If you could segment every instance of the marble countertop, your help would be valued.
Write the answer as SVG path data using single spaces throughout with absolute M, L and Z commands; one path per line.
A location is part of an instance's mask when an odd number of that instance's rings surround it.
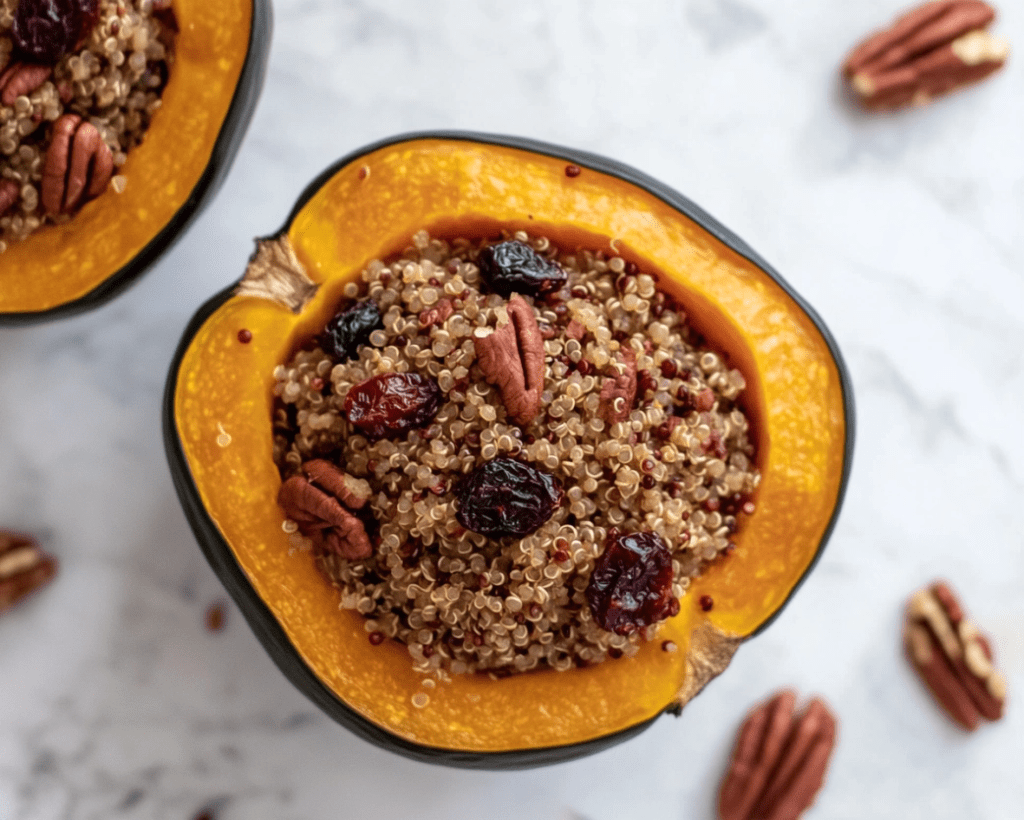
M 265 89 L 246 141 L 220 194 L 189 232 L 133 289 L 100 310 L 56 324 L 0 330 L 0 526 L 36 533 L 63 566 L 52 586 L 0 618 L 0 820 L 69 818 L 190 819 L 205 810 L 220 820 L 298 820 L 308 818 L 708 818 L 735 730 L 745 710 L 781 685 L 825 696 L 841 718 L 840 737 L 825 787 L 807 818 L 1018 818 L 1024 810 L 1024 709 L 1024 534 L 1024 150 L 1024 64 L 1018 56 L 988 82 L 925 109 L 871 117 L 852 108 L 837 82 L 837 64 L 851 44 L 903 8 L 902 0 L 817 4 L 787 0 L 484 2 L 388 0 L 276 0 L 274 40 Z M 255 237 L 277 229 L 305 184 L 331 161 L 368 142 L 403 131 L 454 128 L 523 135 L 598 152 L 636 166 L 691 198 L 758 249 L 819 312 L 835 334 L 851 371 L 859 415 L 854 470 L 842 516 L 820 564 L 773 627 L 741 649 L 729 670 L 676 719 L 665 717 L 637 739 L 581 761 L 520 773 L 470 773 L 414 763 L 369 746 L 325 717 L 284 679 L 255 639 L 199 552 L 172 487 L 161 440 L 160 397 L 172 353 L 187 320 L 202 301 L 240 275 Z M 902 659 L 898 629 L 908 593 L 938 576 L 952 578 L 979 624 L 993 636 L 1011 692 L 1006 718 L 968 737 L 951 726 L 933 705 Z M 1024 52 L 1024 5 L 1004 2 L 996 29 Z M 225 604 L 224 630 L 204 629 L 207 608 Z

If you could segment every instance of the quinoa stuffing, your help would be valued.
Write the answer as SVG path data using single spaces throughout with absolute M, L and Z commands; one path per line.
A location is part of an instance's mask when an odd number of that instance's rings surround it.
M 130 150 L 140 142 L 157 108 L 173 61 L 173 36 L 177 29 L 169 0 L 0 0 L 0 252 L 44 225 L 67 221 L 84 203 L 111 187 L 120 193 L 128 182 L 119 172 Z
M 407 645 L 416 670 L 441 677 L 466 672 L 513 673 L 542 668 L 562 670 L 635 654 L 679 608 L 679 601 L 704 565 L 732 551 L 732 535 L 755 507 L 751 499 L 759 480 L 748 422 L 738 403 L 745 379 L 688 327 L 683 309 L 635 264 L 600 251 L 558 249 L 547 238 L 519 232 L 488 240 L 432 238 L 421 230 L 399 259 L 372 262 L 344 291 L 344 301 L 324 332 L 275 369 L 274 457 L 284 481 L 279 499 L 293 546 L 311 552 L 321 572 L 340 591 L 340 607 L 362 613 L 371 644 L 391 638 Z

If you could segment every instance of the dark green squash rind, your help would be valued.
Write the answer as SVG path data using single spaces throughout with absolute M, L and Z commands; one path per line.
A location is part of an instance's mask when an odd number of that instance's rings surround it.
M 658 715 L 629 728 L 581 743 L 495 752 L 466 752 L 412 743 L 367 720 L 337 697 L 300 658 L 275 617 L 250 584 L 233 553 L 202 504 L 177 434 L 174 399 L 179 367 L 189 345 L 203 323 L 234 294 L 233 285 L 206 302 L 195 315 L 184 332 L 172 363 L 164 395 L 163 424 L 165 447 L 176 491 L 203 553 L 278 668 L 302 692 L 332 718 L 374 745 L 419 761 L 471 769 L 504 770 L 524 769 L 576 759 L 605 749 L 639 734 L 656 720 Z M 269 239 L 286 234 L 296 215 L 321 187 L 342 168 L 377 150 L 402 142 L 433 139 L 497 145 L 549 156 L 622 179 L 653 194 L 697 223 L 724 244 L 757 266 L 791 297 L 815 325 L 829 349 L 840 378 L 846 427 L 845 431 L 843 468 L 834 509 L 814 556 L 786 599 L 750 636 L 758 635 L 773 622 L 817 563 L 835 527 L 844 498 L 852 464 L 855 417 L 852 382 L 836 342 L 822 319 L 771 266 L 742 240 L 678 192 L 631 167 L 600 156 L 524 138 L 453 131 L 407 133 L 366 146 L 332 164 L 312 181 L 300 196 L 281 229 Z M 679 709 L 668 703 L 665 710 L 678 715 Z
M 270 47 L 273 17 L 271 0 L 252 0 L 252 19 L 247 54 L 227 113 L 204 171 L 186 200 L 171 219 L 145 246 L 134 258 L 86 294 L 71 301 L 41 311 L 0 312 L 0 327 L 26 325 L 69 317 L 95 308 L 119 295 L 140 278 L 159 257 L 173 246 L 211 200 L 225 180 L 246 133 L 263 87 Z

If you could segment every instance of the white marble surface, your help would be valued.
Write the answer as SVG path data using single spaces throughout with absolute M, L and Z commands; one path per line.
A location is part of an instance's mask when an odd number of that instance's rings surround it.
M 643 3 L 522 0 L 518 3 L 392 0 L 276 0 L 274 42 L 265 90 L 246 142 L 220 195 L 187 236 L 132 290 L 98 312 L 47 326 L 0 330 L 0 525 L 35 532 L 63 563 L 54 585 L 0 619 L 0 820 L 191 818 L 205 806 L 220 820 L 327 818 L 711 818 L 713 797 L 738 720 L 749 706 L 782 684 L 825 695 L 842 719 L 840 739 L 825 788 L 808 818 L 1018 818 L 1024 814 L 1024 715 L 1019 694 L 1024 684 L 1024 432 L 1024 150 L 1024 59 L 984 85 L 923 110 L 871 118 L 851 109 L 836 83 L 836 66 L 849 45 L 902 8 L 902 0 L 814 3 L 797 0 L 648 0 Z M 520 134 L 596 151 L 632 164 L 684 192 L 748 241 L 820 311 L 840 342 L 855 383 L 859 419 L 854 472 L 842 518 L 820 565 L 773 628 L 741 650 L 731 668 L 677 719 L 664 718 L 638 739 L 582 761 L 523 773 L 467 773 L 413 763 L 370 747 L 327 719 L 284 680 L 231 605 L 223 632 L 206 632 L 203 612 L 226 595 L 202 557 L 180 510 L 164 460 L 159 417 L 162 385 L 177 337 L 200 301 L 240 275 L 254 236 L 276 230 L 302 186 L 332 160 L 372 140 L 407 130 L 450 127 Z M 1012 693 L 1006 719 L 969 737 L 950 727 L 906 668 L 897 638 L 905 594 L 939 574 L 953 578 L 980 624 L 993 634 Z M 1004 1 L 998 28 L 1024 54 L 1024 5 Z

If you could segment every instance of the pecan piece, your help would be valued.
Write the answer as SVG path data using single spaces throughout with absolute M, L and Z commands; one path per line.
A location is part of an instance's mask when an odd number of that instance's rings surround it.
M 566 326 L 565 331 L 565 335 L 567 339 L 572 339 L 577 341 L 581 341 L 585 335 L 586 329 L 584 325 L 573 317 Z
M 21 600 L 47 584 L 55 575 L 58 565 L 57 560 L 42 551 L 34 539 L 29 536 L 0 530 L 0 614 L 12 607 Z
M 874 34 L 852 51 L 843 64 L 843 74 L 866 108 L 873 109 L 894 109 L 913 104 L 924 104 L 936 97 L 980 80 L 1002 67 L 1009 53 L 1008 42 L 989 34 L 984 28 L 995 18 L 995 10 L 980 0 L 941 0 L 927 3 L 906 13 L 888 29 Z
M 836 719 L 822 699 L 814 697 L 799 716 L 794 714 L 796 695 L 786 689 L 754 709 L 748 716 L 739 733 L 728 770 L 719 790 L 718 809 L 721 820 L 790 820 L 797 817 L 811 805 L 822 785 L 836 737 Z
M 498 387 L 509 416 L 522 425 L 529 424 L 540 412 L 545 370 L 543 339 L 532 307 L 519 295 L 511 297 L 506 306 L 510 321 L 487 335 L 484 329 L 478 330 L 486 335 L 474 335 L 473 341 L 478 362 L 488 382 Z
M 10 63 L 0 75 L 0 101 L 4 106 L 13 107 L 18 96 L 28 96 L 38 89 L 49 79 L 52 69 L 48 66 L 22 62 L 15 60 Z
M 607 377 L 602 385 L 598 410 L 598 414 L 608 425 L 626 420 L 633 408 L 637 391 L 637 368 L 635 352 L 628 348 L 622 348 L 619 353 L 619 362 L 615 366 L 616 373 Z
M 363 522 L 343 505 L 343 498 L 356 501 L 364 494 L 358 487 L 358 480 L 348 476 L 328 462 L 321 460 L 313 460 L 302 465 L 310 479 L 298 475 L 288 478 L 279 489 L 278 502 L 288 517 L 297 523 L 301 532 L 312 539 L 318 549 L 335 553 L 349 560 L 362 560 L 372 556 L 373 549 Z M 361 507 L 369 496 L 368 486 Z M 320 483 L 323 488 L 315 486 L 314 482 Z
M 448 298 L 441 298 L 433 307 L 422 310 L 419 315 L 419 325 L 421 329 L 425 329 L 437 325 L 443 324 L 454 312 L 454 307 L 453 300 Z
M 69 213 L 88 200 L 94 198 L 103 192 L 111 178 L 113 170 L 113 159 L 110 149 L 103 141 L 97 129 L 74 114 L 64 114 L 54 124 L 51 143 L 46 154 L 41 185 L 41 199 L 44 210 L 52 216 L 62 213 Z
M 909 660 L 938 702 L 957 723 L 969 732 L 977 729 L 982 719 L 993 721 L 1002 717 L 1006 694 L 1006 679 L 994 668 L 992 650 L 988 641 L 966 617 L 952 589 L 942 581 L 913 594 L 908 604 L 904 632 L 904 643 Z

